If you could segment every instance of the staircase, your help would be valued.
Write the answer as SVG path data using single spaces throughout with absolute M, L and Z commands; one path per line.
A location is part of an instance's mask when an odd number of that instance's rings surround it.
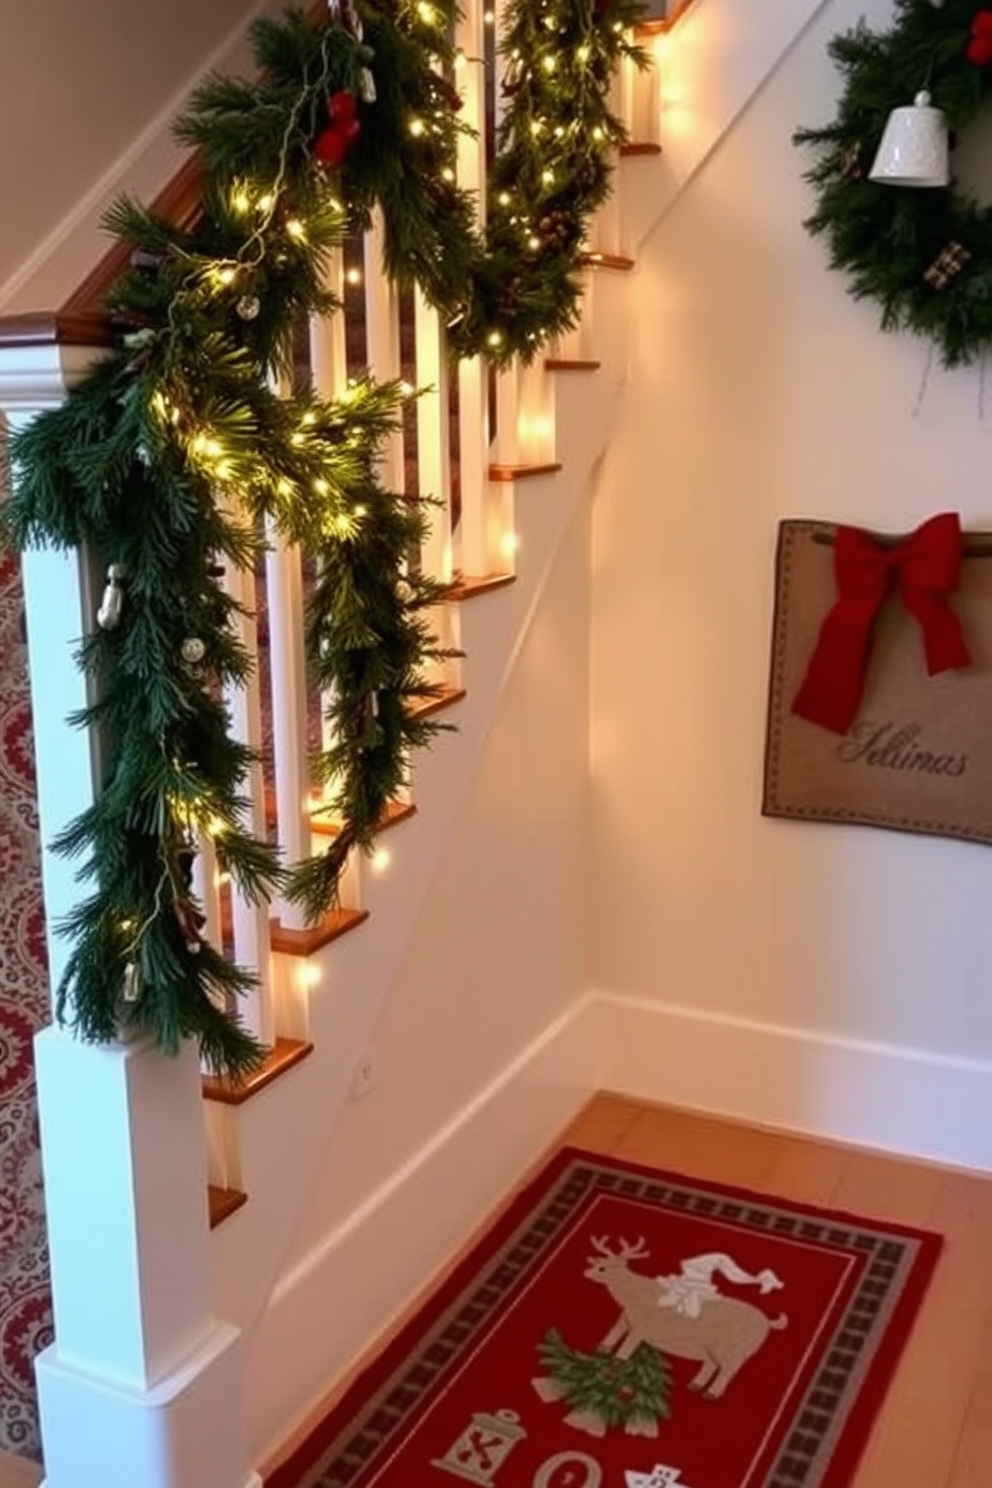
M 373 1040 L 398 987 L 439 868 L 455 838 L 487 749 L 494 748 L 525 650 L 539 640 L 555 578 L 581 539 L 628 371 L 628 329 L 636 304 L 636 250 L 781 55 L 783 24 L 794 38 L 818 6 L 791 0 L 789 20 L 753 37 L 729 0 L 696 0 L 674 25 L 658 21 L 645 30 L 658 64 L 649 75 L 619 78 L 617 104 L 633 132 L 587 254 L 583 324 L 539 364 L 502 375 L 492 389 L 479 366 L 464 365 L 452 400 L 436 315 L 417 302 L 414 382 L 437 389 L 417 403 L 418 486 L 445 498 L 435 531 L 420 560 L 440 577 L 460 576 L 454 598 L 437 617 L 439 633 L 465 656 L 447 667 L 431 708 L 456 727 L 412 761 L 410 788 L 383 820 L 377 853 L 347 870 L 342 907 L 307 929 L 284 904 L 258 915 L 215 882 L 206 840 L 199 861 L 209 933 L 259 970 L 260 989 L 245 1019 L 271 1051 L 262 1069 L 242 1086 L 202 1076 L 183 1059 L 166 1075 L 185 1114 L 177 1121 L 159 1089 L 161 1059 L 127 1048 L 113 1077 L 58 1032 L 41 1036 L 39 1066 L 59 1349 L 40 1371 L 49 1488 L 90 1483 L 80 1462 L 98 1463 L 108 1488 L 130 1481 L 94 1442 L 60 1441 L 71 1410 L 88 1409 L 86 1374 L 152 1393 L 202 1355 L 202 1378 L 230 1356 L 217 1400 L 248 1402 L 248 1460 L 258 1461 L 448 1255 L 459 1237 L 568 1116 L 585 1091 L 567 1080 L 494 1151 L 490 1168 L 450 1196 L 432 1179 L 430 1208 L 403 1172 L 340 1224 L 320 1197 L 335 1183 L 328 1156 L 346 1112 L 377 1082 Z M 88 740 L 66 730 L 63 717 L 84 700 L 70 650 L 98 579 L 65 555 L 41 553 L 24 560 L 44 840 L 85 806 L 92 785 Z M 294 858 L 336 830 L 325 803 L 310 800 L 303 767 L 309 705 L 301 679 L 302 583 L 299 555 L 276 545 L 266 572 L 275 775 L 256 789 L 255 820 L 275 825 Z M 0 406 L 14 423 L 52 402 L 93 357 L 105 334 L 91 302 L 116 267 L 111 261 L 57 314 L 0 321 Z M 93 1286 L 77 1257 L 101 1248 L 116 1220 L 126 1234 L 116 1259 L 137 1278 L 119 1308 L 120 1333 L 141 1335 L 133 1356 L 125 1343 L 94 1343 L 100 1308 L 64 1298 Z M 366 236 L 360 310 L 370 366 L 382 378 L 402 372 L 399 305 L 379 275 L 376 227 Z M 111 1182 L 79 1129 L 81 1082 L 120 1079 L 114 1111 L 132 1137 L 123 1167 L 132 1179 Z M 309 359 L 319 392 L 339 392 L 350 371 L 346 315 L 311 330 Z M 45 854 L 46 902 L 54 919 L 78 892 L 66 865 Z M 90 1229 L 59 1185 L 79 1192 L 81 1170 L 107 1207 Z M 261 744 L 261 708 L 250 692 L 231 705 L 247 742 Z M 156 1265 L 184 1298 L 171 1316 L 159 1315 L 149 1298 Z M 469 58 L 482 56 L 482 7 L 472 6 L 460 40 Z M 361 269 L 342 255 L 330 287 L 352 301 Z M 207 1478 L 158 1476 L 149 1437 L 144 1485 L 196 1487 Z M 572 651 L 548 657 L 548 673 L 584 665 L 587 638 L 580 631 Z M 210 1484 L 240 1488 L 245 1478 L 219 1448 Z M 188 171 L 165 192 L 170 211 L 187 210 L 194 176 Z M 163 1395 L 164 1420 L 176 1401 L 197 1400 L 199 1372 Z M 582 995 L 581 961 L 562 972 L 562 1003 Z M 117 1403 L 91 1429 L 106 1436 L 134 1404 Z M 464 180 L 482 183 L 486 161 L 466 145 Z M 394 484 L 402 487 L 404 450 L 397 440 L 389 453 Z M 155 1193 L 135 1177 L 143 1161 L 161 1176 Z M 481 124 L 485 97 L 469 81 L 470 111 Z M 591 576 L 586 571 L 574 615 L 581 624 Z M 451 445 L 457 456 L 458 500 L 452 498 Z M 250 602 L 254 575 L 233 578 Z M 54 979 L 65 955 L 57 941 L 51 949 Z M 199 1084 L 201 1108 L 189 1119 L 189 1096 Z M 573 797 L 576 813 L 584 811 L 584 781 Z M 464 964 L 450 972 L 471 982 L 474 968 Z M 185 1162 L 160 1163 L 166 1145 Z M 206 1177 L 208 1203 L 194 1196 Z

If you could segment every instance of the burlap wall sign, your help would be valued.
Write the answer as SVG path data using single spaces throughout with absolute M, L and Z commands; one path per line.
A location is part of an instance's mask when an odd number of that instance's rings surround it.
M 992 843 L 992 533 L 961 535 L 956 515 L 944 513 L 902 540 L 806 520 L 786 520 L 780 526 L 776 566 L 776 595 L 762 809 L 764 815 L 869 825 Z

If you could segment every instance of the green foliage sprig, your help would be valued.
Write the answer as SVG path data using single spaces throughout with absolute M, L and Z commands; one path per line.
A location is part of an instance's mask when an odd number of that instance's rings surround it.
M 930 0 L 897 0 L 895 24 L 886 32 L 873 32 L 864 24 L 832 39 L 828 49 L 844 80 L 836 119 L 827 126 L 797 130 L 794 141 L 817 150 L 817 161 L 807 175 L 815 190 L 816 205 L 805 226 L 828 243 L 831 267 L 847 272 L 853 296 L 877 301 L 884 330 L 908 329 L 933 341 L 947 366 L 974 361 L 992 342 L 992 213 L 953 184 L 945 188 L 913 188 L 874 183 L 866 178 L 892 108 L 908 105 L 923 87 L 946 116 L 952 139 L 969 125 L 992 94 L 992 67 L 969 61 L 968 52 L 977 6 L 974 0 L 947 0 L 939 7 Z
M 511 45 L 537 47 L 503 119 L 495 214 L 487 237 L 478 230 L 472 201 L 453 179 L 460 125 L 451 75 L 452 0 L 401 2 L 312 23 L 299 11 L 254 25 L 258 80 L 211 77 L 194 96 L 177 130 L 203 161 L 201 207 L 192 225 L 176 226 L 126 198 L 111 210 L 107 226 L 130 250 L 130 265 L 108 297 L 118 343 L 58 409 L 42 414 L 10 444 L 15 489 L 2 514 L 12 544 L 78 548 L 112 577 L 119 610 L 81 644 L 80 663 L 91 676 L 93 705 L 73 721 L 97 732 L 103 775 L 94 805 L 68 827 L 55 847 L 80 862 L 89 894 L 61 927 L 73 942 L 57 1006 L 85 1039 L 110 1040 L 125 1026 L 150 1032 L 168 1052 L 194 1037 L 212 1069 L 237 1078 L 263 1056 L 236 1018 L 236 999 L 253 980 L 203 939 L 192 870 L 201 833 L 213 838 L 219 867 L 251 901 L 286 893 L 315 920 L 334 901 L 347 852 L 369 847 L 388 804 L 404 784 L 410 750 L 426 743 L 439 725 L 416 708 L 435 691 L 427 671 L 441 657 L 428 616 L 449 592 L 408 561 L 424 538 L 429 503 L 385 490 L 379 475 L 382 446 L 399 422 L 406 389 L 360 377 L 337 400 L 322 399 L 301 382 L 294 352 L 302 319 L 338 309 L 326 286 L 329 255 L 377 206 L 383 212 L 385 271 L 403 283 L 416 283 L 451 323 L 459 354 L 528 355 L 575 318 L 585 217 L 607 192 L 607 151 L 623 134 L 605 102 L 614 66 L 631 49 L 622 30 L 636 13 L 632 0 L 610 0 L 604 12 L 548 0 L 517 0 Z M 238 638 L 239 607 L 226 588 L 224 569 L 255 567 L 267 523 L 316 563 L 305 638 L 312 682 L 330 701 L 331 746 L 314 757 L 314 781 L 330 788 L 341 829 L 326 853 L 289 866 L 249 830 L 248 776 L 255 756 L 231 735 L 225 690 L 245 683 L 253 661 Z M 357 98 L 358 132 L 338 169 L 321 164 L 314 149 L 335 94 Z M 502 210 L 510 184 L 539 237 L 542 211 L 569 225 L 520 258 L 521 223 Z M 560 71 L 543 64 L 560 51 Z M 547 125 L 549 144 L 532 145 Z
M 461 316 L 455 303 L 450 338 L 458 355 L 481 354 L 502 365 L 516 357 L 528 362 L 551 338 L 575 327 L 581 311 L 581 273 L 591 218 L 610 193 L 611 157 L 628 133 L 610 105 L 611 84 L 625 58 L 642 68 L 648 64 L 645 52 L 629 36 L 644 8 L 639 0 L 591 0 L 573 5 L 556 0 L 511 0 L 505 18 L 503 103 L 489 193 L 484 250 L 476 259 Z
M 592 1419 L 602 1431 L 621 1427 L 633 1434 L 655 1434 L 658 1420 L 671 1418 L 670 1396 L 673 1382 L 671 1366 L 666 1356 L 648 1344 L 640 1344 L 627 1359 L 602 1351 L 585 1353 L 566 1344 L 557 1329 L 551 1329 L 539 1346 L 540 1360 L 561 1396 L 576 1413 Z

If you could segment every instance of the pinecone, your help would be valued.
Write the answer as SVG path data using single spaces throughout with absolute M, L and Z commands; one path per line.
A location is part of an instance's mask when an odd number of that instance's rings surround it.
M 569 217 L 565 212 L 558 209 L 552 209 L 543 215 L 537 222 L 537 234 L 546 248 L 561 249 L 568 246 L 572 233 L 572 229 Z

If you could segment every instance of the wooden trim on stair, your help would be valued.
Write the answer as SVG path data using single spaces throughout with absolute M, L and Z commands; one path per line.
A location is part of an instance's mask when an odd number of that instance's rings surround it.
M 615 270 L 627 272 L 633 269 L 636 261 L 624 255 L 594 251 L 583 254 L 581 261 L 587 267 Z
M 366 922 L 370 916 L 368 910 L 348 909 L 333 909 L 314 925 L 303 929 L 285 928 L 277 917 L 271 920 L 270 944 L 273 952 L 301 957 L 307 957 Z
M 384 831 L 413 816 L 418 809 L 413 801 L 395 800 L 388 803 L 375 828 L 376 833 Z M 332 808 L 314 813 L 311 817 L 311 830 L 316 834 L 332 838 L 338 836 L 341 830 L 341 823 L 334 817 Z
M 640 142 L 628 141 L 620 146 L 619 152 L 621 157 L 656 156 L 662 154 L 662 146 L 658 143 L 644 141 Z
M 208 1185 L 208 1208 L 210 1229 L 214 1229 L 244 1205 L 247 1201 L 248 1195 L 241 1190 L 224 1188 L 214 1185 Z
M 466 689 L 452 686 L 445 686 L 438 689 L 435 695 L 413 700 L 407 706 L 407 714 L 412 717 L 427 717 L 453 706 L 466 697 L 467 693 Z
M 668 32 L 690 7 L 694 0 L 675 0 L 668 14 L 662 18 L 639 21 L 634 28 L 635 37 L 640 38 Z
M 113 244 L 58 311 L 0 317 L 0 347 L 58 344 L 89 347 L 111 345 L 114 340 L 113 326 L 103 306 L 109 291 L 129 266 L 130 252 L 124 243 Z M 181 227 L 191 226 L 199 207 L 203 176 L 202 164 L 198 155 L 190 155 L 151 205 L 152 212 Z
M 573 358 L 550 358 L 545 361 L 546 370 L 554 372 L 562 372 L 585 371 L 593 372 L 601 368 L 601 361 L 593 359 Z
M 268 1053 L 261 1066 L 241 1081 L 210 1075 L 204 1076 L 202 1080 L 202 1093 L 205 1099 L 229 1105 L 240 1105 L 306 1058 L 313 1050 L 313 1044 L 307 1041 L 282 1038 L 277 1038 L 274 1046 Z
M 480 577 L 459 575 L 448 596 L 449 600 L 456 602 L 463 602 L 508 586 L 516 582 L 516 575 L 511 573 L 498 573 Z
M 489 466 L 488 475 L 490 480 L 501 482 L 511 482 L 558 472 L 563 468 L 560 462 L 527 465 L 493 464 Z

